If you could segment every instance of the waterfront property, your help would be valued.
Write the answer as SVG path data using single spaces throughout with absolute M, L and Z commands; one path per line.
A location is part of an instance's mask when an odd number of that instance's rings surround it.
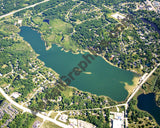
M 93 61 L 90 56 L 89 60 L 93 62 L 90 65 L 89 62 L 85 61 L 88 65 L 88 67 L 85 65 L 86 63 L 83 63 L 83 66 L 86 66 L 81 68 L 83 70 L 84 68 L 86 72 L 90 72 L 93 74 L 88 74 L 82 73 L 78 76 L 75 77 L 75 74 L 71 74 L 74 75 L 75 80 L 71 82 L 71 86 L 75 87 L 81 90 L 90 92 L 94 94 L 108 96 L 115 100 L 120 101 L 121 101 L 125 100 L 128 95 L 127 89 L 126 91 L 124 87 L 126 82 L 129 86 L 133 84 L 132 80 L 136 74 L 132 73 L 133 72 L 123 70 L 113 66 L 108 63 L 102 58 L 98 56 L 96 56 L 94 61 Z M 88 53 L 80 54 L 72 54 L 72 52 L 66 52 L 61 50 L 62 48 L 54 44 L 50 50 L 46 51 L 45 44 L 41 37 L 40 33 L 31 29 L 30 27 L 21 27 L 21 30 L 20 35 L 30 44 L 37 54 L 39 54 L 38 58 L 44 62 L 46 66 L 51 68 L 61 75 L 62 76 L 67 76 L 73 69 L 78 64 L 84 59 L 83 54 L 84 56 L 88 55 Z

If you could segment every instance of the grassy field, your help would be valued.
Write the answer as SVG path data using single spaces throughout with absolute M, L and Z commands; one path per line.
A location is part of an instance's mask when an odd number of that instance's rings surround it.
M 50 116 L 50 117 L 54 119 L 58 113 L 56 112 L 52 112 Z
M 20 30 L 18 27 L 7 23 L 2 22 L 4 23 L 1 23 L 0 29 L 0 33 L 2 33 L 6 35 L 12 34 L 13 32 L 18 33 Z
M 73 88 L 68 87 L 62 92 L 62 96 L 63 95 L 66 97 L 71 97 L 73 94 Z
M 41 128 L 60 128 L 62 127 L 58 126 L 55 124 L 49 121 L 45 121 L 43 125 L 42 124 Z
M 61 21 L 63 20 L 57 19 L 52 20 L 50 21 L 50 25 L 53 29 L 53 31 L 56 31 L 54 32 L 59 33 L 60 32 L 64 34 L 68 34 L 70 28 L 71 30 L 73 28 L 71 24 Z
M 71 34 L 73 31 L 73 26 L 70 24 L 63 21 L 59 19 L 57 19 L 49 20 L 49 24 L 45 22 L 43 22 L 43 18 L 42 18 L 39 16 L 32 18 L 32 22 L 36 25 L 38 25 L 38 28 L 41 33 L 42 33 L 42 37 L 46 43 L 46 48 L 47 50 L 52 47 L 52 44 L 60 44 L 64 49 L 65 50 L 70 50 L 74 52 L 76 52 L 77 48 L 76 44 L 71 38 Z

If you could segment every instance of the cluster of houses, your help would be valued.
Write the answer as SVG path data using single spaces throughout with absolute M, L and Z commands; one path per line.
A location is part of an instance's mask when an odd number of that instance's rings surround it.
M 60 115 L 60 116 L 58 120 L 59 120 L 63 122 L 67 123 L 68 117 L 68 116 L 69 115 L 64 114 Z
M 41 122 L 39 121 L 35 121 L 33 125 L 32 124 L 32 128 L 39 128 L 39 127 L 41 124 Z
M 19 97 L 20 95 L 21 97 L 21 94 L 17 92 L 13 92 L 11 95 L 11 97 L 15 98 L 15 99 Z
M 149 5 L 145 6 L 147 5 L 143 4 L 138 6 L 139 10 L 145 10 L 145 9 L 149 11 L 152 11 L 154 9 Z
M 10 121 L 11 122 L 19 112 L 14 108 L 10 105 L 12 104 L 8 104 L 7 102 L 4 102 L 0 109 L 0 120 L 2 120 L 4 115 L 4 113 L 5 113 L 9 114 L 10 118 L 0 127 L 4 127 L 8 125 Z
M 158 13 L 160 13 L 160 2 L 156 1 L 153 1 L 152 3 L 155 8 L 156 8 Z
M 142 4 L 137 7 L 141 10 L 146 10 L 150 11 L 154 10 L 153 7 L 155 8 L 158 13 L 160 13 L 160 2 L 156 1 L 154 1 L 152 2 L 153 8 L 148 2 L 147 0 L 145 3 L 146 4 Z
M 75 128 L 95 128 L 97 127 L 92 124 L 81 120 L 80 120 L 68 118 L 68 115 L 64 114 L 61 114 L 59 118 L 57 119 L 60 121 L 65 123 L 69 122 L 69 126 L 72 128 L 72 127 Z M 78 111 L 76 112 L 72 111 L 71 113 L 71 110 L 69 115 L 80 115 L 80 112 Z

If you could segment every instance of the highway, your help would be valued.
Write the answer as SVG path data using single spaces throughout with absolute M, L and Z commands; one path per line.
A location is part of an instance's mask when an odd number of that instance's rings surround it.
M 160 64 L 158 64 L 145 78 L 144 79 L 137 87 L 130 97 L 128 99 L 126 103 L 127 105 L 130 101 L 134 96 L 137 92 L 147 80 L 155 71 L 158 67 Z
M 48 1 L 50 0 L 45 0 L 40 2 L 39 2 L 35 4 L 29 6 L 16 10 L 4 15 L 0 16 L 0 19 L 8 16 L 13 15 L 13 14 L 26 9 L 33 7 L 35 7 L 35 6 Z
M 72 128 L 70 126 L 60 122 L 55 119 L 53 119 L 47 116 L 45 116 L 39 113 L 36 113 L 27 108 L 22 106 L 14 101 L 4 92 L 2 88 L 0 88 L 0 92 L 6 99 L 7 100 L 12 104 L 18 108 L 22 110 L 24 111 L 22 112 L 27 112 L 35 115 L 43 119 L 44 120 L 50 121 L 51 122 L 61 127 L 66 128 Z

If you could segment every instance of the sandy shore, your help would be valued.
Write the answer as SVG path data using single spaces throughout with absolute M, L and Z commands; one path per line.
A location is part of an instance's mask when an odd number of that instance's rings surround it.
M 102 97 L 109 99 L 115 102 L 118 102 L 114 100 L 108 96 L 104 95 L 99 95 L 86 91 L 81 90 L 73 86 L 69 86 L 71 85 L 67 86 L 69 88 L 77 90 L 75 91 L 83 92 L 87 93 L 92 96 L 93 94 L 93 96 Z
M 132 81 L 134 82 L 132 83 L 134 84 L 130 85 L 127 83 L 123 83 L 125 84 L 125 88 L 128 92 L 129 94 L 127 95 L 130 95 L 138 84 L 140 77 L 136 76 L 135 76 Z M 89 50 L 79 50 L 81 51 L 73 52 L 71 53 L 74 54 L 81 54 L 90 53 L 92 55 L 94 54 Z M 96 55 L 99 56 L 103 58 L 106 62 L 113 66 L 122 69 L 116 65 L 115 65 L 109 61 L 103 56 L 99 54 Z M 65 50 L 60 44 L 55 44 L 59 47 L 61 47 L 61 51 L 69 52 L 69 50 Z M 48 47 L 45 49 L 48 50 L 52 47 L 52 45 Z M 86 74 L 91 74 L 93 73 L 87 72 L 83 72 Z M 137 73 L 137 72 L 133 70 L 128 70 L 135 73 Z M 70 87 L 72 86 L 69 87 L 76 89 L 76 90 L 80 90 L 74 87 Z M 31 45 L 30 45 L 26 42 L 29 46 L 30 48 L 31 46 L 31 50 L 32 49 Z M 45 40 L 41 37 L 41 39 L 43 39 L 45 43 L 45 46 L 46 44 Z M 39 56 L 39 54 L 36 55 Z M 52 70 L 54 71 L 53 68 Z M 87 93 L 89 93 L 88 91 Z
M 89 75 L 93 73 L 91 72 L 83 72 L 84 74 L 88 74 Z
M 46 47 L 46 41 L 45 43 L 46 51 L 47 51 L 51 48 L 53 47 L 51 46 Z
M 129 83 L 125 83 L 124 82 L 125 86 L 124 88 L 128 91 L 128 95 L 129 95 L 134 92 L 132 91 L 135 89 L 139 82 L 140 77 L 136 76 L 132 79 L 133 84 L 131 85 L 127 84 Z

